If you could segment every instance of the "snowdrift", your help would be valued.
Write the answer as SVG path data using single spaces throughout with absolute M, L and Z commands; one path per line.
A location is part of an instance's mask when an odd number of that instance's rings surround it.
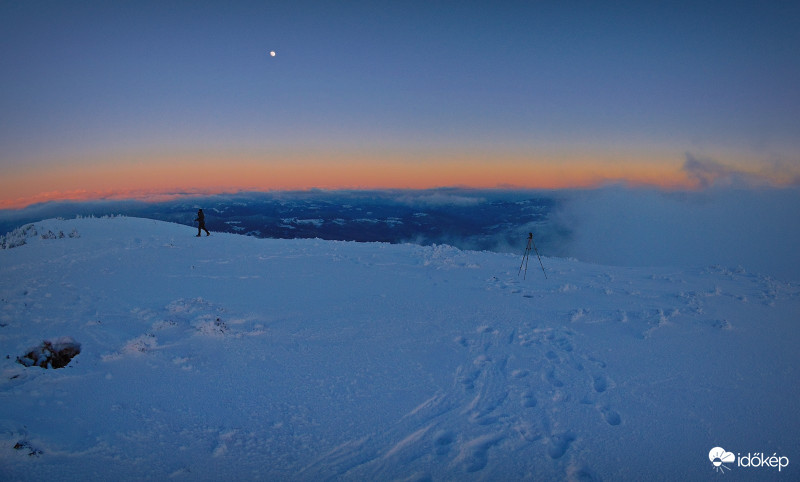
M 797 316 L 800 311 L 800 285 L 716 265 L 705 269 L 609 267 L 543 257 L 548 279 L 532 264 L 524 280 L 518 274 L 520 256 L 458 250 L 447 246 L 367 244 L 313 240 L 266 240 L 219 233 L 197 239 L 191 227 L 133 218 L 46 220 L 4 237 L 0 254 L 0 475 L 7 480 L 37 480 L 43 477 L 82 480 L 166 479 L 189 480 L 708 480 L 721 471 L 737 480 L 796 480 L 799 451 Z M 58 371 L 16 362 L 45 340 L 70 340 L 80 351 Z M 787 466 L 744 466 L 740 462 L 755 453 L 786 458 Z M 711 448 L 725 454 L 724 458 L 709 458 Z

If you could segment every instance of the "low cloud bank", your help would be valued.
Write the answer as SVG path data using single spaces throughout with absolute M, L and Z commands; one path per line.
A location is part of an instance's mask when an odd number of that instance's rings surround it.
M 710 159 L 698 157 L 688 152 L 682 169 L 689 180 L 702 189 L 713 188 L 724 188 L 753 189 L 783 187 L 800 187 L 800 173 L 794 163 L 780 162 L 776 161 L 770 162 L 762 162 L 757 170 L 747 171 Z
M 554 248 L 558 254 L 596 263 L 629 266 L 668 265 L 681 266 L 705 266 L 717 264 L 735 268 L 740 266 L 749 272 L 761 273 L 782 279 L 800 281 L 800 225 L 797 214 L 800 210 L 800 188 L 765 189 L 712 188 L 695 192 L 668 192 L 619 188 L 608 188 L 595 190 L 566 192 L 560 210 L 552 217 L 553 225 L 569 227 L 571 235 L 563 240 L 565 244 Z

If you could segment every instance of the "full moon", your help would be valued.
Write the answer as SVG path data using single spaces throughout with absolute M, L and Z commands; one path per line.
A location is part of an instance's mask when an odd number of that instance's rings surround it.
M 271 57 L 275 57 L 276 56 L 276 52 L 274 51 L 270 51 L 269 54 Z

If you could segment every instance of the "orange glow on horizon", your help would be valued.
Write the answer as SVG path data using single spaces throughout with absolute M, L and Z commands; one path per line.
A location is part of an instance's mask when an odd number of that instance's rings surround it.
M 616 183 L 632 186 L 651 186 L 664 189 L 693 189 L 698 187 L 677 165 L 664 163 L 583 161 L 533 161 L 515 160 L 493 161 L 478 160 L 412 161 L 328 161 L 298 161 L 280 164 L 260 161 L 214 161 L 210 160 L 151 163 L 122 163 L 114 166 L 104 165 L 50 169 L 45 172 L 17 172 L 0 180 L 0 191 L 4 196 L 0 201 L 0 209 L 17 209 L 33 204 L 59 200 L 72 201 L 133 199 L 157 201 L 188 195 L 202 195 L 248 191 L 282 191 L 318 189 L 336 190 L 381 189 L 429 189 L 438 187 L 544 189 L 588 188 Z

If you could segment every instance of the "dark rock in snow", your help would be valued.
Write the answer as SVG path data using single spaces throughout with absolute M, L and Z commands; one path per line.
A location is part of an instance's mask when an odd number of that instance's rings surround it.
M 26 354 L 21 357 L 17 357 L 17 362 L 25 366 L 39 366 L 43 368 L 62 368 L 68 365 L 72 358 L 80 353 L 80 344 L 70 337 L 62 337 L 53 342 L 46 340 L 40 345 L 30 349 Z
M 16 450 L 23 450 L 27 451 L 29 456 L 36 457 L 40 456 L 43 452 L 39 449 L 34 447 L 27 441 L 20 441 L 15 444 L 13 448 Z

